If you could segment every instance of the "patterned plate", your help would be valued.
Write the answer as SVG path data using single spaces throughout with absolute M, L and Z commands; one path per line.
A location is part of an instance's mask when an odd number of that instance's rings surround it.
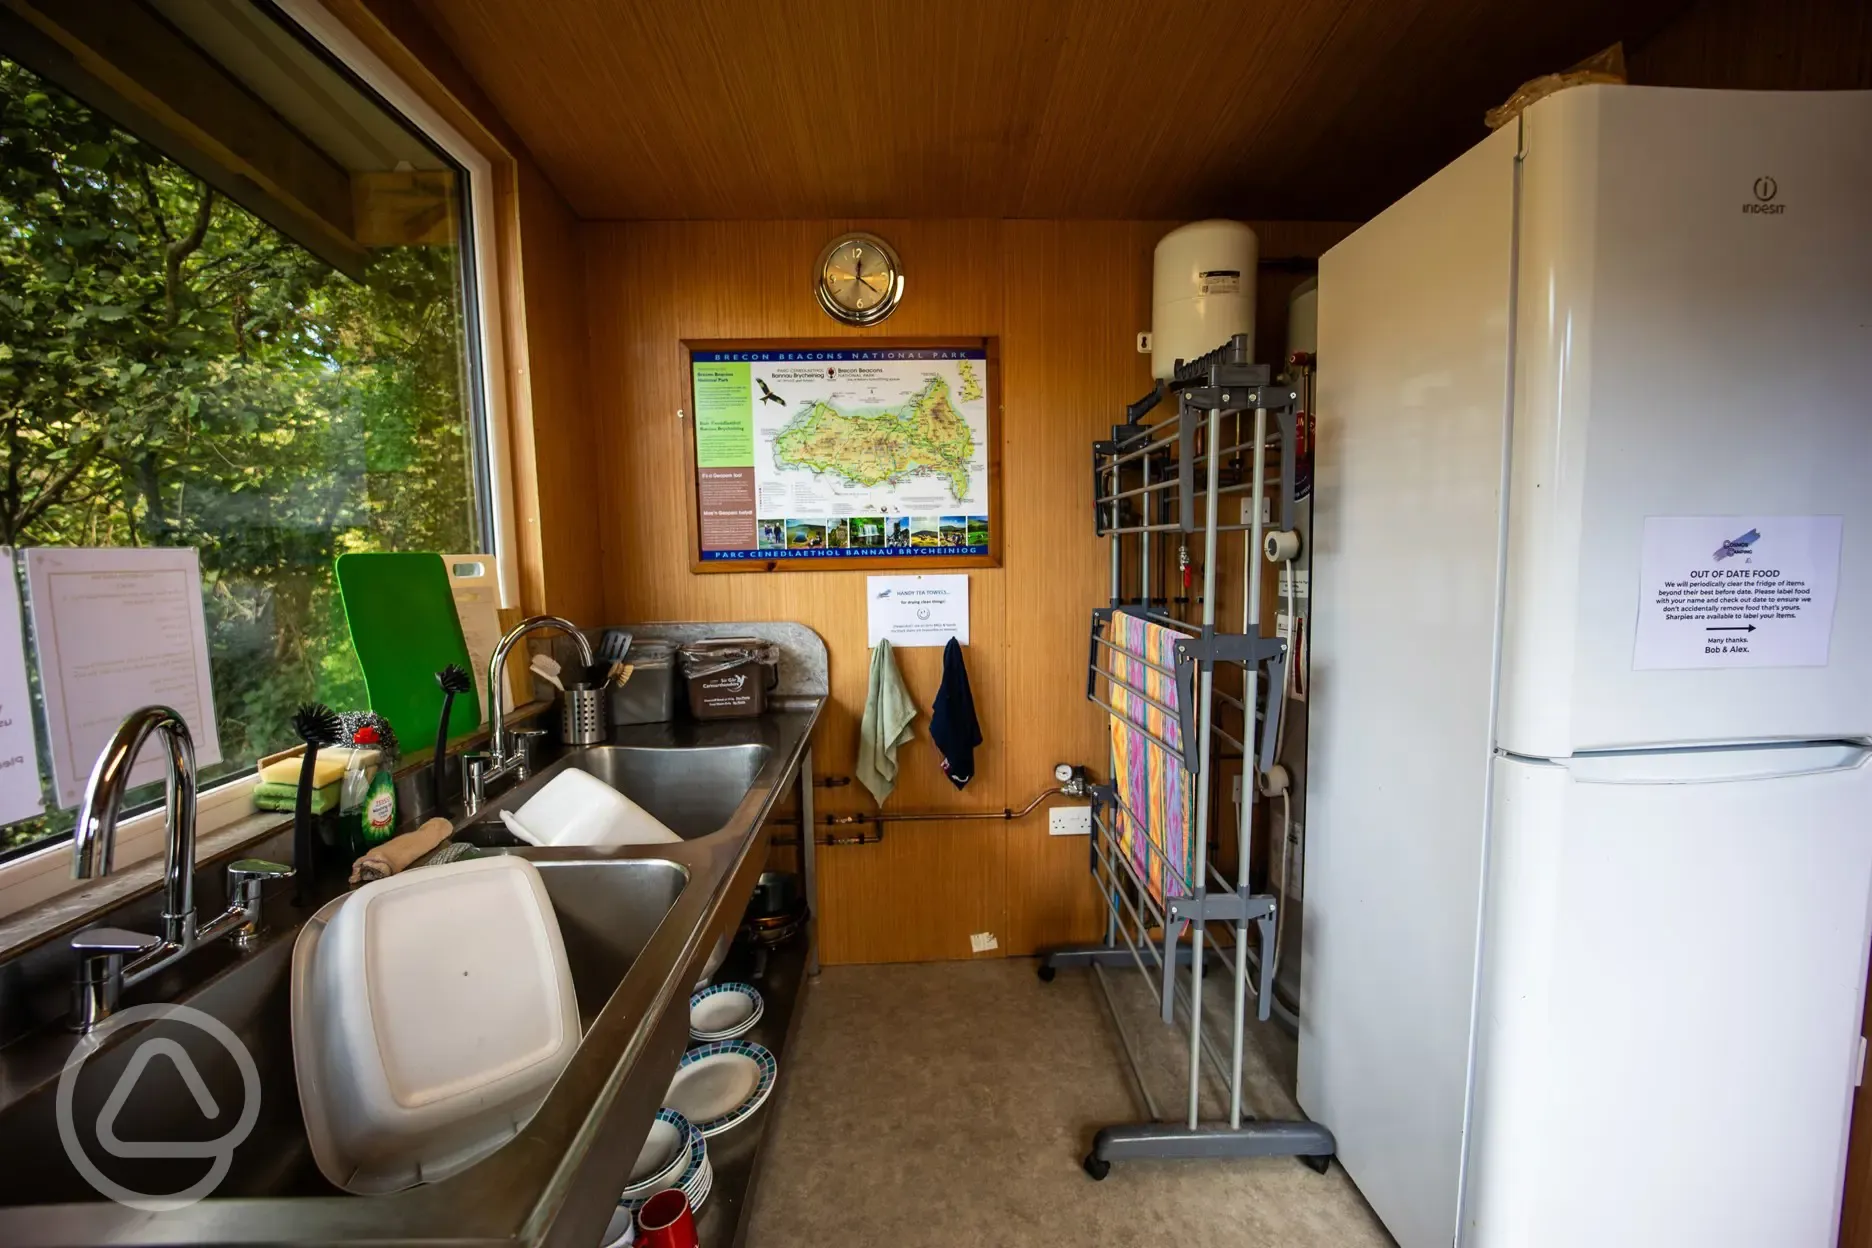
M 690 1125 L 688 1157 L 681 1174 L 677 1180 L 629 1199 L 620 1199 L 619 1206 L 634 1212 L 658 1191 L 679 1188 L 687 1192 L 702 1172 L 706 1161 L 706 1143 L 701 1131 Z
M 732 1128 L 754 1113 L 770 1094 L 777 1076 L 777 1061 L 765 1047 L 745 1040 L 728 1040 L 703 1045 L 684 1054 L 664 1101 L 686 1115 L 703 1137 L 710 1137 Z
M 671 1154 L 659 1164 L 654 1160 L 641 1179 L 626 1186 L 623 1193 L 625 1199 L 647 1196 L 672 1185 L 687 1169 L 693 1128 L 687 1119 L 673 1109 L 664 1108 L 659 1111 L 651 1129 L 652 1138 L 658 1135 L 657 1124 L 665 1124 L 674 1131 L 661 1133 Z M 653 1146 L 648 1138 L 644 1147 L 646 1154 Z M 645 1159 L 640 1155 L 638 1164 L 642 1165 Z
M 738 983 L 722 983 L 699 991 L 690 998 L 690 1034 L 693 1039 L 706 1042 L 732 1039 L 741 1036 L 754 1027 L 764 1013 L 764 1002 L 758 991 L 750 985 Z

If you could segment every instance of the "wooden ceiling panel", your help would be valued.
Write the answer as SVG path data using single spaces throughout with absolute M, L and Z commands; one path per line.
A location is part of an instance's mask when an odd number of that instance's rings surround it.
M 847 216 L 1179 219 L 1208 214 L 1346 219 L 1368 216 L 1482 136 L 1481 114 L 1526 78 L 1562 67 L 1615 40 L 1645 38 L 1686 5 L 1683 0 L 1552 0 L 1508 5 L 1495 0 L 941 0 L 419 0 L 427 19 L 473 73 L 581 217 L 625 219 L 776 219 Z

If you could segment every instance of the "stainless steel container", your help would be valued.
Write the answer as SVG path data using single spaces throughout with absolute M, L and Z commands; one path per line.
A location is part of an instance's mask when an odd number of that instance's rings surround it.
M 676 698 L 675 661 L 676 646 L 672 643 L 644 639 L 635 641 L 624 661 L 635 668 L 631 679 L 621 687 L 613 687 L 609 694 L 609 720 L 614 725 L 624 725 L 667 722 L 675 718 Z
M 606 740 L 607 730 L 604 711 L 605 701 L 603 688 L 587 686 L 575 686 L 566 689 L 562 697 L 561 724 L 563 741 L 570 746 L 585 746 L 597 744 Z

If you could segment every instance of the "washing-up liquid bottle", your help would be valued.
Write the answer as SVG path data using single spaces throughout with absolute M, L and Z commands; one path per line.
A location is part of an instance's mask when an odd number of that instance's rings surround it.
M 363 855 L 369 847 L 365 839 L 364 812 L 371 780 L 370 766 L 367 761 L 374 752 L 364 748 L 354 748 L 341 783 L 338 819 L 340 842 L 349 858 L 353 860 Z
M 396 833 L 396 798 L 394 778 L 388 765 L 380 765 L 368 786 L 362 812 L 359 855 L 389 839 Z M 368 724 L 358 728 L 353 741 L 360 746 L 377 746 L 381 740 L 376 728 Z

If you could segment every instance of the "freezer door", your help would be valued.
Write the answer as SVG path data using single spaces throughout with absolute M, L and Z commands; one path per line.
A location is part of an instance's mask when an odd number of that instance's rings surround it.
M 1834 1243 L 1857 1061 L 1872 905 L 1872 768 L 1857 745 L 1624 756 L 1564 764 L 1497 758 L 1461 1242 L 1471 1248 L 1648 1248 L 1671 1243 L 1710 1248 L 1824 1248 Z
M 1579 88 L 1542 100 L 1526 113 L 1517 288 L 1515 411 L 1498 745 L 1515 754 L 1554 758 L 1592 749 L 1872 736 L 1872 402 L 1872 92 L 1744 93 L 1606 86 Z

